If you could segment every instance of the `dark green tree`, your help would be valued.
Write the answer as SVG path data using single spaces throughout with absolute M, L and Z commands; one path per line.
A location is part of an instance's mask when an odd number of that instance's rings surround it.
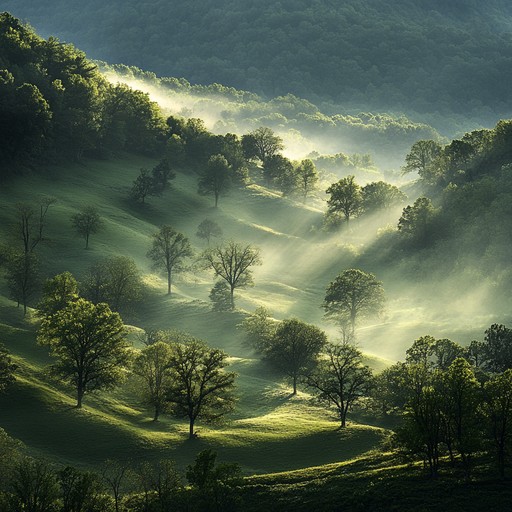
M 249 134 L 242 136 L 241 142 L 245 157 L 248 159 L 258 159 L 264 166 L 269 158 L 277 154 L 284 149 L 283 140 L 278 136 L 268 127 L 260 127 Z
M 210 245 L 210 241 L 213 236 L 217 238 L 222 236 L 222 229 L 216 222 L 209 219 L 204 219 L 198 226 L 196 234 L 197 237 L 203 239 L 207 241 L 208 246 Z
M 416 200 L 412 206 L 410 205 L 404 208 L 398 223 L 398 229 L 401 234 L 413 240 L 422 245 L 428 242 L 433 220 L 436 212 L 431 200 L 425 197 L 421 197 Z
M 442 146 L 434 140 L 420 140 L 413 144 L 410 151 L 407 155 L 405 161 L 405 165 L 402 169 L 403 173 L 417 172 L 420 177 L 421 178 L 428 183 L 435 184 L 439 176 L 438 168 L 436 165 L 436 161 L 441 154 Z
M 205 195 L 213 194 L 215 199 L 215 207 L 218 207 L 218 200 L 221 194 L 225 193 L 231 186 L 231 170 L 225 156 L 217 154 L 210 157 L 206 170 L 200 178 L 198 182 L 198 194 Z
M 393 207 L 405 203 L 407 196 L 395 186 L 385 182 L 380 181 L 370 183 L 364 186 L 361 191 L 362 193 L 362 205 L 364 213 L 374 213 L 387 210 Z
M 230 289 L 226 281 L 220 280 L 215 282 L 215 283 L 209 294 L 209 298 L 212 304 L 213 311 L 231 311 L 232 307 Z
M 89 392 L 100 389 L 110 388 L 122 380 L 131 357 L 130 347 L 126 340 L 125 328 L 119 315 L 111 311 L 107 304 L 101 303 L 96 305 L 80 298 L 69 304 L 65 308 L 50 316 L 43 319 L 38 334 L 38 343 L 49 347 L 51 356 L 57 360 L 50 369 L 56 376 L 74 385 L 77 396 L 77 408 L 81 408 L 84 395 Z
M 143 203 L 144 205 L 146 197 L 153 195 L 154 191 L 153 184 L 153 177 L 148 169 L 141 168 L 139 174 L 134 181 L 132 185 L 131 192 L 131 197 L 134 201 Z
M 363 198 L 360 185 L 355 182 L 355 177 L 352 175 L 346 177 L 331 185 L 325 192 L 331 196 L 327 201 L 327 216 L 338 215 L 343 215 L 347 226 L 351 218 L 357 216 L 361 212 L 363 203 Z
M 72 225 L 77 234 L 85 239 L 85 249 L 88 249 L 89 245 L 89 239 L 90 235 L 95 234 L 103 228 L 103 222 L 97 209 L 93 206 L 87 206 L 82 208 L 80 212 L 72 216 Z
M 7 282 L 11 298 L 17 302 L 18 308 L 22 303 L 24 315 L 26 315 L 29 301 L 35 296 L 40 286 L 39 261 L 35 253 L 29 252 L 27 253 L 11 253 L 8 257 L 6 263 L 6 272 Z
M 71 302 L 77 300 L 79 295 L 78 284 L 73 275 L 69 272 L 63 272 L 46 281 L 43 290 L 43 296 L 37 307 L 40 315 L 44 317 L 54 314 L 65 307 Z
M 8 351 L 4 345 L 0 343 L 0 393 L 6 390 L 15 380 L 15 372 L 18 367 L 13 361 Z

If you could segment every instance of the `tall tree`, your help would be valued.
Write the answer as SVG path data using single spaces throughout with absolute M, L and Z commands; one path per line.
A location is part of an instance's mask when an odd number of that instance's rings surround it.
M 355 177 L 350 175 L 331 185 L 325 192 L 331 195 L 327 202 L 327 215 L 337 215 L 342 214 L 348 226 L 351 217 L 357 216 L 361 212 L 362 206 L 362 196 L 361 187 L 355 181 Z
M 143 394 L 145 402 L 154 408 L 154 414 L 153 421 L 158 421 L 161 412 L 165 409 L 167 403 L 166 398 L 167 391 L 171 383 L 171 376 L 170 371 L 172 351 L 170 345 L 161 341 L 159 341 L 144 348 L 139 355 L 135 358 L 133 366 L 133 372 L 143 381 Z
M 38 334 L 38 343 L 49 347 L 50 353 L 56 360 L 51 369 L 54 374 L 76 386 L 77 408 L 81 408 L 83 398 L 86 393 L 99 389 L 109 388 L 121 381 L 131 356 L 130 347 L 126 340 L 126 332 L 119 314 L 112 312 L 106 303 L 101 303 L 96 305 L 84 299 L 80 298 L 55 314 L 43 319 Z
M 199 178 L 198 185 L 198 192 L 202 195 L 207 195 L 213 193 L 215 200 L 215 207 L 218 207 L 218 200 L 221 194 L 227 191 L 231 185 L 231 173 L 229 165 L 225 157 L 222 155 L 217 154 L 210 157 L 208 161 L 207 167 L 203 175 Z
M 24 315 L 26 315 L 29 301 L 33 298 L 40 286 L 39 261 L 35 253 L 29 252 L 27 253 L 13 253 L 8 256 L 6 264 L 6 272 L 7 282 L 11 298 L 17 301 L 18 307 L 22 304 Z
M 259 128 L 248 134 L 242 136 L 241 143 L 246 158 L 251 159 L 256 158 L 260 160 L 264 166 L 269 158 L 277 154 L 284 149 L 283 140 L 278 136 L 268 127 L 259 127 Z
M 382 311 L 385 299 L 382 284 L 373 274 L 357 269 L 348 269 L 341 273 L 327 288 L 324 300 L 323 307 L 326 312 L 326 316 L 344 324 L 347 320 L 350 322 L 351 336 L 353 339 L 355 330 L 356 322 L 359 318 L 377 315 Z
M 227 355 L 220 350 L 210 348 L 204 343 L 198 340 L 192 340 L 186 343 L 177 343 L 173 345 L 170 364 L 171 372 L 171 384 L 167 393 L 167 400 L 174 416 L 189 418 L 189 439 L 194 437 L 194 427 L 196 420 L 201 419 L 207 422 L 217 420 L 233 409 L 234 403 L 233 391 L 234 387 L 235 374 L 224 370 L 227 365 L 226 359 Z
M 56 198 L 46 197 L 41 198 L 37 209 L 31 205 L 26 203 L 19 203 L 16 205 L 17 223 L 17 233 L 23 244 L 23 252 L 26 254 L 31 253 L 43 239 L 44 230 L 46 226 L 45 221 L 50 206 L 56 202 Z
M 372 384 L 372 373 L 370 368 L 362 363 L 362 353 L 351 345 L 345 343 L 340 345 L 328 344 L 326 351 L 327 359 L 320 362 L 316 369 L 307 375 L 306 384 L 311 387 L 318 400 L 336 408 L 341 426 L 345 427 L 348 412 L 357 402 L 362 397 L 367 396 Z
M 131 190 L 131 197 L 134 201 L 138 202 L 139 200 L 143 205 L 147 196 L 151 196 L 154 192 L 153 183 L 153 178 L 149 170 L 141 168 L 139 174 L 133 182 Z
M 167 275 L 167 293 L 171 294 L 172 274 L 183 270 L 183 264 L 185 259 L 192 256 L 193 252 L 189 240 L 183 234 L 176 231 L 169 225 L 165 225 L 161 227 L 159 232 L 153 234 L 152 248 L 148 251 L 147 255 L 153 262 L 153 266 L 158 269 L 163 269 Z
M 77 234 L 85 239 L 85 249 L 88 249 L 89 245 L 89 239 L 90 235 L 95 234 L 102 228 L 103 223 L 98 211 L 94 206 L 87 206 L 82 208 L 80 212 L 72 216 L 72 225 Z
M 375 213 L 384 210 L 388 210 L 393 207 L 405 203 L 407 196 L 395 186 L 380 180 L 379 182 L 373 182 L 366 185 L 362 189 L 362 202 L 364 213 Z
M 222 237 L 222 229 L 216 222 L 209 219 L 204 219 L 198 226 L 196 234 L 197 237 L 203 239 L 207 241 L 208 246 L 210 245 L 210 241 L 212 237 Z
M 433 140 L 420 140 L 413 144 L 410 151 L 406 156 L 405 165 L 402 169 L 402 173 L 417 172 L 420 177 L 428 183 L 435 183 L 437 176 L 435 161 L 439 157 L 442 148 L 440 144 Z
M 398 223 L 398 229 L 400 233 L 412 239 L 420 244 L 424 244 L 428 242 L 432 223 L 436 212 L 431 200 L 425 197 L 421 197 L 416 200 L 412 206 L 408 205 L 403 211 Z
M 293 391 L 294 396 L 297 392 L 297 382 L 299 377 L 309 371 L 316 364 L 318 355 L 321 350 L 328 341 L 324 332 L 315 326 L 303 322 L 296 319 L 283 320 L 278 326 L 273 337 L 264 352 L 265 358 L 292 379 Z
M 304 202 L 305 203 L 309 195 L 316 190 L 319 178 L 317 169 L 311 159 L 305 159 L 304 161 L 303 159 L 297 168 L 296 176 L 297 174 L 297 187 L 301 194 Z
M 39 314 L 42 316 L 48 316 L 54 314 L 68 305 L 72 301 L 77 300 L 79 295 L 78 290 L 78 284 L 73 275 L 69 272 L 63 272 L 46 281 L 43 290 L 43 296 L 38 305 Z
M 216 275 L 226 281 L 230 287 L 231 305 L 234 309 L 234 289 L 253 285 L 251 267 L 255 265 L 260 265 L 261 262 L 259 250 L 251 245 L 244 245 L 230 240 L 229 242 L 207 250 L 203 253 L 202 257 L 207 267 L 212 269 Z

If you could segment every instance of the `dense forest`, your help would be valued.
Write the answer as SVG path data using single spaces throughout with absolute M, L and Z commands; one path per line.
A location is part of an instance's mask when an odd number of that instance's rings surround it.
M 512 331 L 510 327 L 512 163 L 512 120 L 500 120 L 493 128 L 472 130 L 451 141 L 442 140 L 432 128 L 389 116 L 329 116 L 307 101 L 290 94 L 267 101 L 255 94 L 219 85 L 192 85 L 185 79 L 162 78 L 134 67 L 91 62 L 84 52 L 53 37 L 43 38 L 14 16 L 0 13 L 0 412 L 0 512 L 136 512 L 270 510 L 409 510 L 509 510 L 512 463 Z M 271 120 L 272 112 L 286 125 L 301 121 L 314 133 L 312 118 L 373 141 L 408 144 L 399 173 L 381 172 L 369 153 L 318 153 L 295 159 Z M 223 130 L 211 127 L 185 104 L 169 108 L 176 93 L 206 109 L 232 102 Z M 461 13 L 462 1 L 441 11 L 447 19 Z M 460 24 L 481 12 L 475 4 Z M 147 87 L 151 94 L 129 87 L 132 82 Z
M 184 77 L 194 83 L 219 83 L 272 97 L 291 93 L 319 104 L 323 101 L 349 109 L 425 114 L 422 119 L 436 121 L 436 127 L 451 125 L 451 118 L 472 119 L 488 125 L 511 111 L 508 89 L 512 44 L 510 33 L 512 10 L 507 0 L 492 0 L 484 4 L 471 0 L 459 0 L 455 2 L 399 0 L 383 3 L 377 0 L 352 1 L 339 4 L 324 0 L 309 2 L 196 1 L 191 4 L 163 1 L 142 2 L 118 0 L 107 4 L 96 0 L 87 2 L 52 0 L 43 5 L 26 0 L 6 0 L 2 7 L 29 21 L 45 35 L 53 34 L 66 41 L 72 41 L 94 58 L 137 66 L 164 76 Z

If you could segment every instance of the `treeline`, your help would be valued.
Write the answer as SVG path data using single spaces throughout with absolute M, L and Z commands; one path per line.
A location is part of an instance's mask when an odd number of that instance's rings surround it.
M 69 159 L 78 160 L 84 156 L 106 157 L 118 151 L 125 150 L 151 155 L 162 152 L 165 140 L 166 126 L 158 106 L 145 94 L 122 85 L 110 85 L 99 73 L 96 66 L 89 61 L 83 53 L 70 44 L 64 44 L 55 38 L 43 39 L 8 13 L 1 13 L 0 18 L 0 110 L 2 117 L 0 128 L 0 147 L 1 175 L 14 173 L 22 166 L 40 167 L 44 163 Z
M 383 4 L 375 0 L 354 1 L 336 5 L 324 0 L 291 2 L 287 1 L 259 3 L 203 0 L 191 6 L 174 2 L 155 1 L 150 5 L 117 1 L 106 4 L 96 0 L 84 6 L 76 0 L 68 2 L 53 0 L 43 7 L 27 0 L 8 0 L 4 6 L 17 15 L 27 18 L 39 28 L 57 33 L 66 40 L 73 40 L 93 55 L 104 60 L 141 65 L 163 76 L 183 76 L 195 83 L 219 83 L 272 96 L 292 93 L 316 102 L 327 100 L 340 104 L 380 110 L 456 113 L 466 116 L 477 115 L 489 121 L 493 114 L 510 108 L 506 83 L 510 82 L 509 62 L 512 49 L 507 27 L 511 16 L 510 5 L 504 0 L 494 0 L 484 6 L 471 0 L 447 4 L 442 2 L 419 3 L 411 0 L 396 0 Z

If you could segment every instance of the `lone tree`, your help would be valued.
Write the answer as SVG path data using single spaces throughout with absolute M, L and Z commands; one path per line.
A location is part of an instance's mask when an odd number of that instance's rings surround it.
M 215 199 L 215 206 L 217 209 L 219 196 L 231 187 L 231 173 L 229 165 L 226 159 L 223 155 L 217 154 L 209 158 L 206 170 L 203 175 L 199 178 L 198 185 L 198 193 L 204 195 L 213 194 Z
M 2 392 L 11 384 L 15 381 L 14 373 L 17 368 L 17 365 L 13 363 L 8 351 L 4 345 L 0 343 L 0 392 Z
M 72 301 L 77 300 L 79 295 L 78 290 L 78 284 L 73 275 L 69 272 L 63 272 L 46 281 L 44 285 L 43 296 L 38 305 L 39 314 L 44 317 L 54 314 L 68 305 Z
M 355 177 L 351 175 L 341 179 L 337 182 L 332 184 L 325 192 L 331 196 L 327 202 L 328 207 L 327 214 L 329 216 L 342 214 L 348 226 L 350 218 L 356 216 L 361 212 L 363 199 L 362 195 L 361 188 L 355 181 Z
M 235 400 L 233 394 L 235 373 L 224 371 L 227 355 L 221 350 L 209 348 L 206 344 L 199 340 L 191 340 L 185 343 L 177 343 L 173 345 L 170 363 L 171 377 L 166 399 L 171 407 L 172 413 L 178 417 L 189 418 L 189 439 L 195 438 L 194 427 L 196 420 L 201 419 L 207 422 L 215 421 L 233 409 Z
M 43 319 L 38 334 L 38 343 L 50 347 L 50 354 L 58 361 L 50 368 L 55 375 L 75 386 L 77 397 L 77 408 L 81 408 L 84 394 L 95 390 L 109 388 L 121 381 L 124 375 L 124 371 L 130 360 L 130 347 L 126 340 L 126 332 L 119 314 L 112 312 L 106 303 L 96 304 L 80 298 L 54 314 Z
M 6 272 L 7 282 L 11 298 L 16 301 L 18 308 L 22 303 L 24 315 L 27 313 L 28 302 L 34 297 L 40 286 L 39 262 L 36 254 L 31 251 L 26 253 L 12 253 L 8 255 L 6 263 Z
M 213 287 L 210 292 L 209 297 L 212 304 L 212 310 L 217 312 L 224 311 L 231 311 L 232 308 L 230 290 L 229 285 L 225 281 L 216 281 Z
M 131 192 L 130 194 L 132 199 L 137 202 L 144 204 L 147 196 L 153 195 L 153 177 L 148 169 L 141 168 L 139 174 L 133 182 Z
M 135 359 L 133 366 L 133 371 L 141 380 L 143 384 L 142 394 L 145 402 L 154 408 L 154 414 L 153 421 L 158 421 L 160 413 L 164 411 L 167 404 L 166 397 L 167 391 L 172 382 L 170 371 L 172 351 L 170 345 L 161 341 L 157 342 L 145 347 Z
M 88 249 L 89 245 L 89 239 L 90 235 L 95 234 L 102 228 L 103 223 L 97 209 L 92 206 L 86 206 L 78 213 L 72 216 L 72 221 L 73 227 L 77 234 L 85 239 L 85 249 Z
M 45 220 L 49 207 L 56 202 L 56 198 L 44 197 L 39 200 L 38 212 L 32 205 L 25 203 L 20 203 L 16 204 L 17 223 L 16 230 L 22 241 L 24 254 L 31 253 L 43 239 L 43 234 L 45 226 Z
M 370 389 L 372 381 L 372 373 L 369 367 L 362 364 L 362 353 L 351 345 L 345 343 L 340 345 L 329 344 L 326 349 L 327 359 L 321 361 L 315 370 L 307 375 L 306 384 L 311 387 L 319 401 L 335 407 L 342 427 L 346 426 L 347 413 L 360 398 L 367 395 Z
M 297 379 L 313 368 L 316 363 L 318 354 L 326 343 L 327 339 L 325 333 L 315 326 L 303 322 L 296 319 L 291 319 L 282 321 L 277 328 L 274 335 L 264 353 L 266 359 L 292 379 L 293 387 L 293 394 L 296 395 L 297 391 Z
M 196 234 L 197 237 L 207 241 L 208 246 L 210 245 L 210 241 L 212 237 L 222 237 L 222 230 L 220 226 L 216 222 L 209 219 L 204 219 L 198 226 Z
M 323 306 L 327 317 L 333 319 L 338 322 L 343 329 L 348 324 L 349 330 L 348 335 L 348 339 L 354 339 L 355 329 L 356 322 L 358 318 L 378 315 L 382 311 L 385 299 L 382 284 L 373 274 L 357 269 L 348 269 L 337 276 L 333 282 L 331 282 L 327 288 Z
M 225 244 L 206 250 L 202 256 L 207 268 L 211 268 L 215 273 L 215 275 L 221 278 L 227 282 L 230 288 L 231 308 L 234 309 L 234 289 L 243 287 L 253 285 L 252 274 L 250 268 L 255 265 L 260 265 L 261 262 L 259 250 L 251 245 L 243 245 L 234 241 L 230 241 Z
M 163 225 L 159 232 L 153 234 L 152 248 L 148 251 L 147 255 L 153 262 L 154 269 L 163 269 L 167 275 L 167 293 L 171 294 L 172 274 L 183 270 L 183 264 L 185 259 L 192 256 L 193 252 L 189 240 L 183 234 L 176 231 L 169 225 Z

